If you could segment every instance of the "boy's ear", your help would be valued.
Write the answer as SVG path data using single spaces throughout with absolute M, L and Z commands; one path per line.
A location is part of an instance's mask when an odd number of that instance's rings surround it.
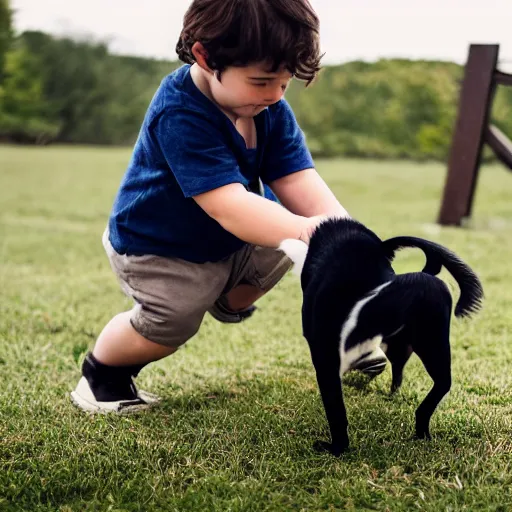
M 208 57 L 208 53 L 204 46 L 198 40 L 192 45 L 191 51 L 193 55 L 196 62 L 201 68 L 210 73 L 214 73 L 214 71 L 208 66 L 207 61 Z

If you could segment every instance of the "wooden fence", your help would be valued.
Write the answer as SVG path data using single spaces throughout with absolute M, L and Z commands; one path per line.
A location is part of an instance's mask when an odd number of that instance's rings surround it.
M 443 225 L 461 225 L 463 218 L 470 218 L 476 187 L 484 142 L 490 146 L 499 160 L 512 170 L 512 142 L 495 126 L 488 124 L 495 92 L 498 85 L 512 86 L 512 75 L 506 74 L 497 69 L 499 50 L 499 45 L 476 45 L 470 45 L 460 96 L 458 114 L 449 159 L 447 175 L 438 222 Z

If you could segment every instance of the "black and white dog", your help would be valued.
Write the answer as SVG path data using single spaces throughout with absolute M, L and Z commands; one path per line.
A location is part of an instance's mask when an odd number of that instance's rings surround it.
M 348 425 L 342 390 L 342 375 L 349 370 L 360 367 L 360 363 L 376 353 L 385 353 L 392 366 L 392 393 L 401 385 L 404 366 L 413 352 L 417 354 L 433 381 L 433 387 L 416 411 L 416 435 L 420 438 L 430 438 L 429 427 L 430 419 L 437 406 L 451 388 L 451 361 L 449 336 L 452 305 L 452 297 L 445 283 L 436 276 L 443 266 L 451 273 L 459 285 L 461 293 L 455 309 L 455 317 L 467 316 L 479 310 L 483 296 L 481 283 L 473 271 L 451 251 L 437 244 L 420 238 L 403 236 L 382 241 L 378 236 L 362 224 L 352 219 L 330 219 L 321 224 L 312 235 L 309 246 L 298 240 L 286 240 L 279 246 L 294 262 L 294 272 L 300 275 L 303 294 L 302 316 L 303 334 L 309 345 L 320 391 L 331 433 L 331 443 L 319 442 L 315 445 L 338 456 L 350 446 L 347 431 Z M 426 254 L 426 263 L 422 272 L 396 275 L 391 264 L 396 250 L 405 247 L 418 247 Z

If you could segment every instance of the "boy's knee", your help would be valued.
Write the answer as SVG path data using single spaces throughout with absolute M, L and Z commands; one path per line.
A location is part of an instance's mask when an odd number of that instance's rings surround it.
M 159 312 L 149 311 L 138 304 L 132 311 L 132 315 L 130 320 L 133 327 L 141 336 L 153 342 L 167 347 L 176 350 L 190 339 L 198 332 L 204 313 L 200 315 L 195 314 L 191 315 L 170 314 L 173 312 L 165 311 Z

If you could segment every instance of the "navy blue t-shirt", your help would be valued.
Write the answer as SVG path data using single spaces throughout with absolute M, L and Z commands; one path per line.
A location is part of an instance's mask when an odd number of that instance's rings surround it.
M 145 116 L 129 165 L 120 185 L 109 220 L 110 241 L 117 253 L 132 255 L 152 254 L 169 257 L 176 257 L 198 263 L 221 260 L 242 248 L 245 243 L 227 231 L 195 203 L 194 196 L 231 183 L 242 183 L 249 191 L 261 178 L 266 198 L 277 201 L 267 183 L 297 171 L 313 167 L 312 158 L 290 107 L 284 99 L 262 111 L 254 118 L 257 132 L 257 148 L 247 150 L 245 140 L 225 114 L 196 87 L 190 75 L 190 65 L 185 65 L 166 77 L 158 89 Z

